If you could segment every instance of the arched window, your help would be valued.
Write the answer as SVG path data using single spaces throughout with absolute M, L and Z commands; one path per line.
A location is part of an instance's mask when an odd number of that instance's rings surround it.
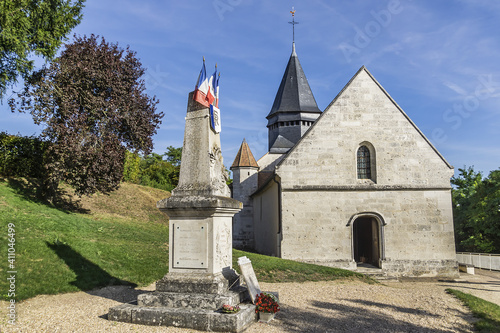
M 371 170 L 370 151 L 367 146 L 362 145 L 364 146 L 359 147 L 358 151 L 357 152 L 357 167 L 358 179 L 371 179 Z

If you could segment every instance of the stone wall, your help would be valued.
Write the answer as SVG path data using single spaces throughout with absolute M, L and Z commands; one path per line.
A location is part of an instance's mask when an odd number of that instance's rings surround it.
M 280 256 L 278 238 L 280 237 L 279 230 L 279 189 L 277 183 L 272 181 L 268 184 L 266 189 L 253 197 L 254 204 L 254 224 L 255 250 L 262 254 L 273 256 Z
M 353 223 L 356 217 L 375 216 L 379 219 L 381 264 L 384 269 L 403 274 L 402 269 L 408 270 L 408 262 L 419 262 L 419 268 L 411 268 L 420 274 L 431 274 L 432 270 L 446 270 L 446 267 L 438 267 L 440 262 L 456 262 L 450 194 L 449 190 L 421 190 L 417 191 L 283 191 L 283 240 L 281 246 L 281 254 L 283 258 L 308 262 L 313 262 L 335 267 L 354 268 L 353 255 Z
M 249 167 L 239 167 L 233 169 L 233 198 L 243 203 L 243 209 L 233 217 L 233 245 L 235 248 L 246 249 L 254 248 L 253 208 L 253 200 L 249 196 L 257 190 L 258 180 L 257 168 Z

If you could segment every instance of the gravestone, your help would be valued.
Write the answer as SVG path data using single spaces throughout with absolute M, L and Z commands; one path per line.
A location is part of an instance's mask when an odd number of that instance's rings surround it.
M 240 202 L 231 198 L 229 189 L 226 184 L 226 176 L 221 154 L 220 134 L 210 128 L 210 114 L 209 109 L 194 101 L 191 92 L 189 97 L 179 180 L 178 186 L 172 191 L 172 196 L 158 202 L 157 207 L 169 216 L 169 272 L 156 283 L 156 291 L 138 296 L 137 304 L 126 304 L 110 309 L 108 319 L 139 324 L 173 326 L 208 331 L 239 332 L 256 321 L 255 306 L 249 303 L 241 303 L 248 298 L 248 291 L 239 284 L 239 277 L 232 268 L 232 216 L 243 208 Z M 224 314 L 219 311 L 223 304 L 240 305 L 241 311 L 234 314 Z
M 252 265 L 250 259 L 245 256 L 238 258 L 238 264 L 240 268 L 241 273 L 245 280 L 252 303 L 255 303 L 255 299 L 257 295 L 261 293 L 260 287 Z

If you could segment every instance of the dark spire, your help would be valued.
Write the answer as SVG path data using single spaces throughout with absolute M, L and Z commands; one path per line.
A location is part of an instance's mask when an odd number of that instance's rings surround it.
M 268 121 L 269 153 L 285 153 L 296 144 L 318 117 L 321 113 L 315 100 L 298 58 L 295 48 L 294 35 L 294 28 L 297 23 L 294 18 L 295 11 L 292 6 L 292 20 L 293 32 L 292 53 L 289 60 L 282 79 L 271 110 L 267 117 Z
M 318 107 L 300 63 L 295 50 L 295 43 L 292 43 L 292 53 L 289 60 L 271 110 L 267 117 L 268 119 L 272 115 L 279 112 L 321 112 Z

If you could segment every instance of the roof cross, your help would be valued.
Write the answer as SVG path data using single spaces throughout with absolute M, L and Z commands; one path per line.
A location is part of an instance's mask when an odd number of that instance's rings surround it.
M 294 32 L 294 28 L 295 24 L 297 24 L 300 22 L 296 22 L 294 19 L 295 10 L 293 6 L 292 9 L 290 12 L 292 15 L 292 21 L 287 23 L 289 23 L 292 24 L 293 28 L 293 43 L 294 41 L 294 36 L 295 36 Z

